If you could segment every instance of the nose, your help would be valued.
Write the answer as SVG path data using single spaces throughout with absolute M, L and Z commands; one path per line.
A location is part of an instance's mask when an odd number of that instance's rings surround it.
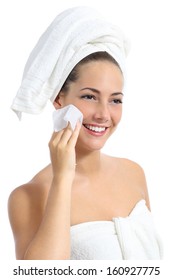
M 98 103 L 95 109 L 95 112 L 94 117 L 97 122 L 104 123 L 110 120 L 110 114 L 109 109 L 107 104 L 102 103 Z

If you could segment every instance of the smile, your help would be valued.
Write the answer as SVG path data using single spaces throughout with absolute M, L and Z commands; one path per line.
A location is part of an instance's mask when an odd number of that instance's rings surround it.
M 87 124 L 83 124 L 83 125 L 86 129 L 86 131 L 90 134 L 94 136 L 100 136 L 104 135 L 108 127 L 100 126 L 93 125 Z
M 89 125 L 84 125 L 86 128 L 92 131 L 98 132 L 102 132 L 106 130 L 106 127 L 100 127 Z

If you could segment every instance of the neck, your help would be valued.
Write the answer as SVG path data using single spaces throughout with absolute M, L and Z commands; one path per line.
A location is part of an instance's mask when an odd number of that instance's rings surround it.
M 78 149 L 76 152 L 76 164 L 77 162 L 76 170 L 81 173 L 86 174 L 93 174 L 97 171 L 98 172 L 101 168 L 101 156 L 102 158 L 100 151 L 96 151 L 92 152 L 87 151 L 83 152 L 85 151 L 80 152 Z

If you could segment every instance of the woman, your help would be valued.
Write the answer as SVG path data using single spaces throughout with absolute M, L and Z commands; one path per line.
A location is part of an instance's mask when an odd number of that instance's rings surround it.
M 124 61 L 120 57 L 125 40 L 119 31 L 114 33 L 117 40 L 106 40 L 112 33 L 104 34 L 104 41 L 100 44 L 103 34 L 99 34 L 101 25 L 95 22 L 96 15 L 85 8 L 76 8 L 63 12 L 53 24 L 60 26 L 63 20 L 63 28 L 68 26 L 74 19 L 78 18 L 78 24 L 72 27 L 74 33 L 72 38 L 76 38 L 76 31 L 80 39 L 79 50 L 76 49 L 76 42 L 71 41 L 71 46 L 75 45 L 75 54 L 70 58 L 73 62 L 67 63 L 69 52 L 64 52 L 64 48 L 69 45 L 69 33 L 63 46 L 63 60 L 59 59 L 62 70 L 58 65 L 57 58 L 47 84 L 43 89 L 53 88 L 51 98 L 56 110 L 71 104 L 77 107 L 83 114 L 83 123 L 78 122 L 73 132 L 70 125 L 58 132 L 53 132 L 49 144 L 51 163 L 32 178 L 30 182 L 14 190 L 9 199 L 9 216 L 14 236 L 16 247 L 16 255 L 17 259 L 107 259 L 159 259 L 161 255 L 159 244 L 152 222 L 148 195 L 144 172 L 138 164 L 126 159 L 110 157 L 101 153 L 102 148 L 107 140 L 117 127 L 121 119 L 122 112 L 123 92 L 125 78 L 124 69 Z M 79 31 L 83 34 L 82 25 L 86 30 L 86 23 L 93 29 L 91 18 L 92 16 L 98 38 L 93 37 L 92 45 L 98 40 L 97 49 L 91 45 L 88 52 L 88 41 L 84 43 L 79 35 Z M 26 77 L 35 62 L 36 53 L 43 44 L 44 39 L 48 40 L 45 33 L 32 54 L 26 67 L 23 83 L 26 87 Z M 29 101 L 27 96 L 23 107 L 27 110 L 21 109 L 21 100 L 13 103 L 13 109 L 20 113 L 21 111 L 34 113 L 36 101 Z M 64 76 L 58 84 L 56 74 Z M 37 109 L 42 110 L 41 102 Z M 81 35 L 92 37 L 89 31 L 87 35 Z M 81 48 L 85 49 L 81 57 Z M 32 79 L 31 72 L 27 76 Z M 110 51 L 111 47 L 117 51 Z M 78 12 L 82 18 L 77 17 Z M 55 30 L 52 34 L 55 38 Z M 118 46 L 117 42 L 122 41 Z

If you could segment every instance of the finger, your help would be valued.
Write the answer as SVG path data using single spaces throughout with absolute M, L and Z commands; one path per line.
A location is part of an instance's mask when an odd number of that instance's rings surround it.
M 82 125 L 80 121 L 78 121 L 76 125 L 75 129 L 70 139 L 69 140 L 69 145 L 73 146 L 74 148 L 75 146 L 80 132 L 81 126 Z
M 65 146 L 68 142 L 73 133 L 73 130 L 72 130 L 70 122 L 68 122 L 68 124 L 66 128 L 65 127 L 64 132 L 62 136 L 61 135 L 60 144 L 63 146 Z
M 53 146 L 57 145 L 61 138 L 64 132 L 64 128 L 63 130 L 56 132 L 54 131 L 52 134 L 51 138 L 49 142 L 49 146 L 53 145 Z

